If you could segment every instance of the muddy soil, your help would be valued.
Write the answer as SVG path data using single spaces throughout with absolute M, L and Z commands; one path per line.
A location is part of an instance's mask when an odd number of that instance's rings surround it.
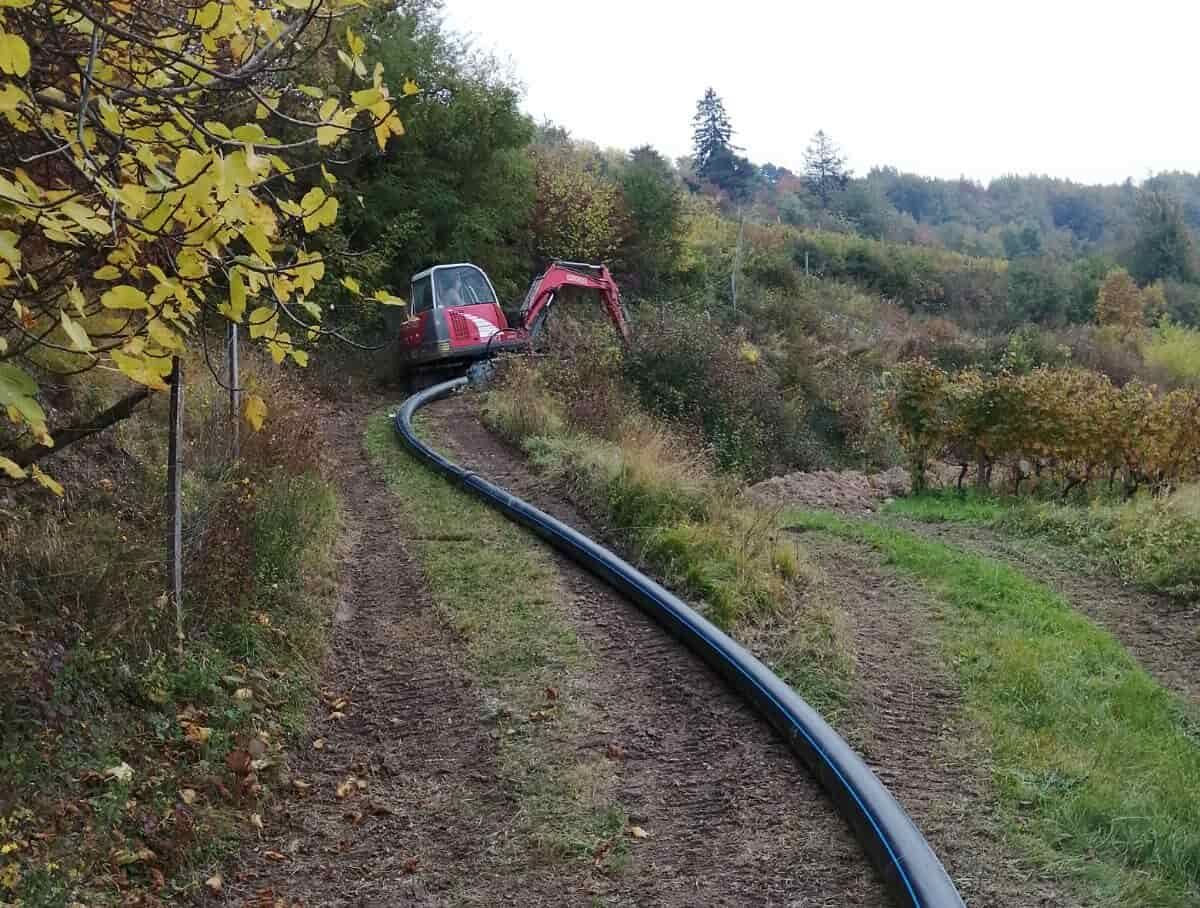
M 947 666 L 937 637 L 938 607 L 923 588 L 885 566 L 882 555 L 868 547 L 813 534 L 803 534 L 803 545 L 833 581 L 830 585 L 850 626 L 856 660 L 856 679 L 842 730 L 914 819 L 954 879 L 968 905 L 1001 908 L 1076 905 L 1070 894 L 1037 872 L 1004 843 L 984 737 L 963 714 L 960 687 Z
M 611 904 L 669 906 L 727 905 L 854 906 L 890 904 L 848 829 L 814 780 L 763 721 L 723 686 L 722 681 L 634 606 L 565 558 L 554 557 L 571 600 L 564 604 L 577 631 L 598 660 L 585 686 L 596 716 L 603 717 L 576 746 L 600 749 L 615 741 L 621 752 L 618 798 L 632 821 L 652 834 L 633 849 L 631 870 L 611 884 L 604 901 Z M 524 457 L 495 438 L 479 421 L 476 399 L 464 394 L 427 409 L 430 433 L 448 456 L 586 532 L 593 532 L 587 520 L 553 484 L 533 474 Z
M 1184 603 L 1137 589 L 1085 562 L 1080 556 L 1043 541 L 1010 538 L 989 529 L 949 523 L 938 524 L 896 520 L 898 526 L 944 543 L 1002 561 L 1055 590 L 1072 604 L 1074 608 L 1108 630 L 1152 676 L 1169 689 L 1194 702 L 1200 702 L 1200 603 Z

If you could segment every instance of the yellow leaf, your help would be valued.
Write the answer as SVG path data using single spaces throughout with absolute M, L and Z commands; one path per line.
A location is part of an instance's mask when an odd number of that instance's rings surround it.
M 273 267 L 274 263 L 270 250 L 270 244 L 262 228 L 255 223 L 246 227 L 243 231 L 244 237 L 261 260 L 269 266 Z
M 59 497 L 63 497 L 64 493 L 64 489 L 62 485 L 46 474 L 35 464 L 31 468 L 31 473 L 33 480 Z
M 95 272 L 93 276 L 99 280 L 110 281 L 119 279 L 122 275 L 122 271 L 114 265 L 106 265 Z
M 75 349 L 80 352 L 90 352 L 94 347 L 84 328 L 77 322 L 70 318 L 64 309 L 60 314 L 62 327 Z
M 177 183 L 184 185 L 189 183 L 210 164 L 212 158 L 202 155 L 193 149 L 187 148 L 180 152 L 176 162 L 175 173 Z
M 240 269 L 234 268 L 230 275 L 230 303 L 228 315 L 230 319 L 240 323 L 244 314 L 246 305 L 246 290 L 244 280 Z
M 355 278 L 348 276 L 343 277 L 341 282 L 344 287 L 357 295 L 361 295 L 361 287 L 358 281 Z
M 195 25 L 202 29 L 209 29 L 217 23 L 221 15 L 221 6 L 216 2 L 210 2 L 193 13 L 193 20 Z
M 165 391 L 167 387 L 160 372 L 161 367 L 151 362 L 143 355 L 135 355 L 115 350 L 110 353 L 112 360 L 119 370 L 134 382 L 145 385 L 155 390 Z
M 8 34 L 0 30 L 0 71 L 20 77 L 24 76 L 29 72 L 31 63 L 30 52 L 28 45 L 20 36 Z
M 323 163 L 321 167 L 322 174 L 325 181 L 331 185 L 335 185 L 338 181 L 336 177 L 327 170 Z
M 197 792 L 193 789 L 189 788 L 185 788 L 180 791 L 180 797 L 185 805 L 191 805 L 197 800 Z
M 17 247 L 18 237 L 14 232 L 6 230 L 0 230 L 0 258 L 7 262 L 15 270 L 19 270 L 21 266 L 21 250 Z
M 259 307 L 252 311 L 248 319 L 249 329 L 251 339 L 274 336 L 277 332 L 278 326 L 278 315 L 275 309 L 270 307 Z
M 323 226 L 333 225 L 337 220 L 338 202 L 336 198 L 328 197 L 320 187 L 314 187 L 301 199 L 301 205 L 305 213 L 303 219 L 304 228 L 307 233 L 311 233 Z
M 324 91 L 319 87 L 308 85 L 297 85 L 297 90 L 314 99 L 320 99 L 324 97 Z
M 20 88 L 10 83 L 6 83 L 0 93 L 0 112 L 16 111 L 20 104 L 28 101 L 28 96 Z
M 2 472 L 12 479 L 23 479 L 27 477 L 26 471 L 10 459 L 0 456 L 0 472 Z
M 410 96 L 419 92 L 419 86 L 412 79 L 406 79 L 403 85 L 402 90 L 403 95 Z
M 361 108 L 365 109 L 369 108 L 384 97 L 380 88 L 371 88 L 358 91 L 352 93 L 351 98 L 355 105 Z
M 293 359 L 300 367 L 305 368 L 307 367 L 309 360 L 309 355 L 307 351 L 296 349 L 291 349 L 290 354 Z
M 649 837 L 649 833 L 641 827 L 636 825 L 628 827 L 628 832 L 631 837 L 637 839 L 645 839 Z
M 346 36 L 348 46 L 352 54 L 356 57 L 360 57 L 365 51 L 365 43 L 362 37 L 357 34 L 351 29 L 348 28 Z
M 101 304 L 107 308 L 118 309 L 145 309 L 147 305 L 147 297 L 140 289 L 127 285 L 119 285 L 104 293 L 101 298 Z
M 177 351 L 182 350 L 183 344 L 178 335 L 166 324 L 162 318 L 152 318 L 145 324 L 150 338 L 166 350 Z
M 186 739 L 192 743 L 198 745 L 206 743 L 211 736 L 212 730 L 211 728 L 192 723 L 183 723 L 183 728 Z
M 254 431 L 261 431 L 267 412 L 267 408 L 265 403 L 262 398 L 256 395 L 249 395 L 246 399 L 244 407 L 244 417 Z
M 402 306 L 406 305 L 406 301 L 402 298 L 390 294 L 383 290 L 378 290 L 374 295 L 374 299 L 383 305 L 396 306 Z

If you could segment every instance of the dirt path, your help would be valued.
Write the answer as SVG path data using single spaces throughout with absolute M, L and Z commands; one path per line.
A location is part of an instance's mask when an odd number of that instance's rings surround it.
M 346 511 L 341 599 L 309 740 L 288 759 L 283 793 L 263 815 L 264 832 L 227 873 L 223 895 L 204 904 L 341 906 L 585 905 L 690 906 L 871 906 L 888 904 L 880 883 L 821 790 L 763 724 L 710 673 L 630 605 L 566 560 L 555 560 L 570 598 L 563 606 L 595 657 L 595 668 L 571 686 L 589 695 L 594 721 L 573 745 L 592 759 L 607 754 L 619 764 L 619 798 L 631 821 L 650 833 L 634 846 L 627 870 L 599 880 L 590 861 L 551 864 L 512 846 L 519 804 L 497 764 L 495 739 L 484 698 L 464 667 L 462 643 L 439 619 L 406 546 L 391 494 L 369 465 L 362 448 L 363 419 L 382 402 L 374 399 L 322 419 L 339 464 L 337 477 Z M 473 420 L 458 419 L 456 400 L 434 416 L 464 430 L 444 433 L 448 447 L 500 481 L 529 474 Z M 560 500 L 559 515 L 579 518 Z
M 857 845 L 819 787 L 772 732 L 701 663 L 676 644 L 634 606 L 564 558 L 555 561 L 572 599 L 564 605 L 580 636 L 597 657 L 596 668 L 582 685 L 599 720 L 576 745 L 582 749 L 618 744 L 621 755 L 618 798 L 632 821 L 651 833 L 633 849 L 631 869 L 605 893 L 605 903 L 646 906 L 749 905 L 862 906 L 887 904 L 886 897 Z M 587 520 L 546 483 L 533 476 L 523 458 L 496 440 L 478 421 L 475 401 L 462 395 L 427 410 L 433 436 L 456 460 L 587 532 Z
M 925 590 L 886 567 L 880 554 L 868 547 L 805 533 L 802 544 L 834 581 L 831 586 L 850 625 L 858 671 L 843 731 L 917 823 L 946 866 L 968 905 L 992 908 L 1026 908 L 1040 905 L 1071 906 L 1071 898 L 1003 845 L 983 736 L 974 730 L 963 713 L 960 687 L 946 664 L 936 634 L 937 608 Z
M 573 895 L 564 881 L 547 878 L 543 869 L 498 867 L 491 853 L 508 826 L 513 807 L 496 773 L 493 741 L 480 701 L 464 672 L 458 644 L 435 614 L 416 568 L 405 549 L 386 485 L 372 474 L 362 450 L 363 422 L 371 408 L 360 405 L 322 419 L 332 450 L 338 451 L 338 481 L 344 504 L 343 580 L 323 682 L 323 699 L 312 715 L 311 740 L 323 739 L 323 749 L 303 748 L 292 756 L 287 772 L 303 789 L 284 794 L 266 814 L 262 843 L 245 851 L 232 879 L 226 880 L 224 904 L 272 904 L 275 897 L 310 907 L 497 904 L 515 900 L 528 905 L 571 904 Z
M 992 530 L 960 524 L 895 521 L 904 528 L 949 545 L 1003 561 L 1052 588 L 1069 601 L 1074 608 L 1108 630 L 1152 676 L 1169 689 L 1194 702 L 1200 702 L 1200 604 L 1185 605 L 1131 587 L 1082 563 L 1082 558 L 1045 542 L 1008 538 Z

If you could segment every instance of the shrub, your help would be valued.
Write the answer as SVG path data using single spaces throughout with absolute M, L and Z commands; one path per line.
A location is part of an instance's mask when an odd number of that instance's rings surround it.
M 717 467 L 755 479 L 766 475 L 776 466 L 797 464 L 805 458 L 799 443 L 803 433 L 796 411 L 785 402 L 777 374 L 741 338 L 729 334 L 724 324 L 665 316 L 640 329 L 636 343 L 625 360 L 624 375 L 643 406 L 653 415 L 698 430 L 712 450 Z

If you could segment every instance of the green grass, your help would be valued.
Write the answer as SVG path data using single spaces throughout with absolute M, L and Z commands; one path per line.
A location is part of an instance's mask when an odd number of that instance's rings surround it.
M 466 642 L 468 671 L 490 691 L 499 728 L 499 757 L 503 775 L 514 782 L 520 803 L 518 835 L 508 839 L 513 858 L 530 851 L 545 860 L 590 862 L 602 851 L 605 868 L 618 872 L 626 859 L 628 844 L 622 834 L 626 820 L 616 797 L 616 770 L 610 761 L 590 759 L 576 750 L 572 737 L 582 733 L 591 719 L 585 697 L 572 694 L 595 661 L 576 633 L 561 603 L 568 597 L 550 557 L 536 540 L 481 502 L 449 484 L 401 448 L 386 412 L 373 415 L 366 431 L 366 448 L 397 499 L 397 515 L 410 532 L 434 604 Z M 547 702 L 546 687 L 560 692 L 554 705 Z M 548 721 L 531 721 L 529 716 L 549 712 Z
M 1190 601 L 1200 594 L 1200 485 L 1192 485 L 1159 500 L 1145 495 L 1126 503 L 1098 501 L 1086 506 L 1022 499 L 1002 499 L 935 493 L 898 499 L 886 508 L 886 513 L 927 522 L 959 522 L 991 527 L 1002 532 L 1046 540 L 1071 547 L 1099 563 L 1123 579 L 1153 591 Z
M 949 605 L 942 628 L 947 656 L 961 678 L 972 711 L 990 732 L 995 777 L 1014 835 L 1052 872 L 1072 877 L 1088 888 L 1095 904 L 1171 908 L 1197 904 L 1200 897 L 1200 715 L 1157 684 L 1110 635 L 1079 615 L 1058 595 L 1007 566 L 886 526 L 820 513 L 794 511 L 783 515 L 783 525 L 830 534 L 873 546 L 886 555 L 890 563 L 927 583 Z

